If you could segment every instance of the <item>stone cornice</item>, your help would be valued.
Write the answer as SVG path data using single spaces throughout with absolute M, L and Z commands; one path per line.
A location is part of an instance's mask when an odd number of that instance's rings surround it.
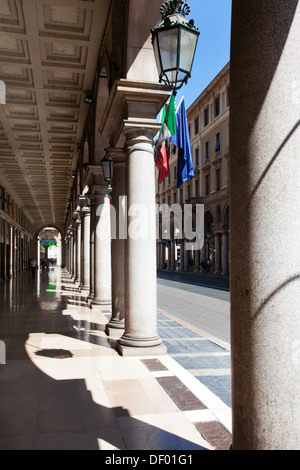
M 107 106 L 100 124 L 99 131 L 102 135 L 108 138 L 112 147 L 123 147 L 125 143 L 124 130 L 132 127 L 151 130 L 155 133 L 159 130 L 160 126 L 156 118 L 163 106 L 170 96 L 170 90 L 164 85 L 148 82 L 150 83 L 139 82 L 122 79 L 114 83 L 108 101 Z

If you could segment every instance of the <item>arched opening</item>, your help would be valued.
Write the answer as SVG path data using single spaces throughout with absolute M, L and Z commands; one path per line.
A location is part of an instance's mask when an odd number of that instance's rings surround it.
M 209 211 L 205 211 L 204 222 L 205 244 L 206 261 L 209 260 L 210 262 L 209 268 L 211 267 L 215 268 L 215 249 L 214 228 L 214 221 L 212 213 Z
M 57 266 L 61 267 L 63 258 L 62 253 L 62 236 L 60 232 L 56 227 L 48 226 L 41 229 L 38 233 L 37 240 L 38 238 L 38 251 L 37 255 L 38 259 L 38 266 L 42 268 L 47 270 L 52 266 Z

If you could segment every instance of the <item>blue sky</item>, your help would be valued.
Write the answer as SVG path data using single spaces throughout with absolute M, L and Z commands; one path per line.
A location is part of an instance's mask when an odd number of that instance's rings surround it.
M 187 19 L 193 19 L 201 34 L 200 34 L 192 72 L 192 76 L 187 85 L 184 85 L 182 89 L 178 91 L 176 101 L 178 105 L 182 96 L 184 96 L 186 110 L 191 105 L 221 70 L 230 61 L 230 41 L 231 19 L 231 8 L 232 0 L 186 0 L 191 8 L 191 12 Z

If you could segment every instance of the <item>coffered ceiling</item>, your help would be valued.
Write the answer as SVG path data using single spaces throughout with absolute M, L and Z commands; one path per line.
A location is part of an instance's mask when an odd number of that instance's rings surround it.
M 0 79 L 5 85 L 5 104 L 0 104 L 0 182 L 7 190 L 32 223 L 39 225 L 48 224 L 63 224 L 66 212 L 69 190 L 73 185 L 72 173 L 75 169 L 78 157 L 77 147 L 81 142 L 89 107 L 83 100 L 85 95 L 91 91 L 96 72 L 98 56 L 108 17 L 111 0 L 0 0 Z

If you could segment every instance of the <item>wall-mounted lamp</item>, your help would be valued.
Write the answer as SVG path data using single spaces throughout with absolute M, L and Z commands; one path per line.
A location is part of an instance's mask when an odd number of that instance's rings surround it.
M 92 95 L 88 94 L 84 97 L 84 103 L 89 104 L 93 103 L 92 102 Z
M 185 1 L 168 1 L 162 5 L 160 10 L 162 15 L 162 23 L 151 30 L 155 58 L 159 75 L 159 81 L 171 87 L 174 91 L 179 89 L 187 82 L 190 77 L 199 35 L 200 33 L 194 25 L 194 20 L 188 21 L 186 17 L 190 12 L 190 7 Z
M 111 185 L 113 180 L 113 161 L 111 160 L 109 160 L 108 156 L 109 148 L 107 148 L 105 149 L 106 153 L 105 155 L 101 161 L 102 168 L 105 180 L 109 185 Z

